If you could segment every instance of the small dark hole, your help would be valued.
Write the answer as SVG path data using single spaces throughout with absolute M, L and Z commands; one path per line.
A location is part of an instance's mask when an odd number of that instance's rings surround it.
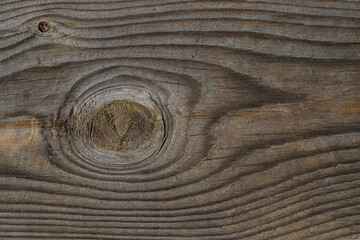
M 43 21 L 39 23 L 38 27 L 39 31 L 43 32 L 47 32 L 50 28 L 50 25 L 45 21 Z

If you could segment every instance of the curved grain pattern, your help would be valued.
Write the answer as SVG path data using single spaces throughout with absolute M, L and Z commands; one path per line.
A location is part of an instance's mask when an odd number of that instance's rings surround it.
M 242 239 L 259 240 L 282 239 L 358 239 L 360 232 L 360 21 L 360 2 L 339 0 L 311 1 L 305 0 L 221 1 L 164 0 L 104 1 L 71 0 L 32 1 L 3 0 L 0 6 L 0 239 L 195 239 L 199 240 Z M 44 20 L 51 26 L 48 31 L 40 32 L 37 25 Z

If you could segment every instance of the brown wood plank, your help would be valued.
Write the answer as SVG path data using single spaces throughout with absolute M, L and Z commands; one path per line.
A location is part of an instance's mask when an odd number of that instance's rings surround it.
M 337 0 L 194 1 L 190 0 L 106 0 L 100 1 L 78 0 L 2 0 L 0 4 L 0 239 L 197 239 L 201 240 L 244 239 L 248 240 L 290 239 L 360 239 L 360 2 Z M 39 23 L 45 21 L 50 28 L 39 30 Z

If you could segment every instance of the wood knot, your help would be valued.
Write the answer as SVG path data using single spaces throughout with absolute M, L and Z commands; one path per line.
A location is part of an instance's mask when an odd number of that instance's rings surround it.
M 118 100 L 106 104 L 94 110 L 90 116 L 88 122 L 88 127 L 91 140 L 99 147 L 105 149 L 120 152 L 124 152 L 134 150 L 139 148 L 147 141 L 151 139 L 156 129 L 156 114 L 151 109 L 133 101 L 123 100 Z

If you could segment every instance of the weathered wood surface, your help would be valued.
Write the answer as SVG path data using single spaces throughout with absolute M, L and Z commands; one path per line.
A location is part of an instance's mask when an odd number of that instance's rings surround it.
M 90 1 L 82 0 L 29 0 L 23 1 L 1 0 L 0 8 L 0 238 L 7 239 L 200 239 L 360 239 L 360 1 L 279 0 L 247 1 L 117 0 Z M 92 143 L 86 131 L 86 113 L 113 100 L 122 99 L 137 101 L 155 111 L 161 125 L 151 140 L 146 148 L 122 153 L 100 148 Z M 37 25 L 44 20 L 51 26 L 48 32 L 40 32 Z M 153 118 L 148 114 L 139 125 Z

